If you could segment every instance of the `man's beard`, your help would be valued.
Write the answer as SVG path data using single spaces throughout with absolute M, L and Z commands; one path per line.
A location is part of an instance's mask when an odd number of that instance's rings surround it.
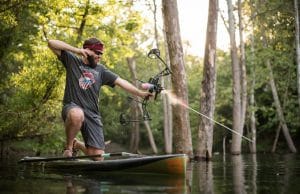
M 89 63 L 88 65 L 92 68 L 96 68 L 97 64 L 96 62 L 95 64 L 95 61 L 93 57 L 89 55 L 88 55 L 87 59 Z

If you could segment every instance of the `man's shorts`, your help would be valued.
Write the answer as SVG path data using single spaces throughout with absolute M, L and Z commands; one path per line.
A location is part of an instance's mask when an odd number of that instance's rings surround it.
M 65 123 L 67 116 L 68 112 L 73 108 L 80 108 L 84 113 L 84 121 L 80 130 L 84 140 L 85 144 L 86 147 L 90 147 L 89 146 L 103 150 L 105 149 L 105 144 L 103 132 L 103 124 L 102 124 L 100 115 L 90 111 L 82 108 L 76 104 L 71 102 L 72 103 L 66 104 L 64 105 L 62 109 L 62 117 Z

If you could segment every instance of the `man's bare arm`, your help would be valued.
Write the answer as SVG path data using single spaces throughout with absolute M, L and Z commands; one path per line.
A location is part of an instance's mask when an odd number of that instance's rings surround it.
M 62 41 L 58 40 L 49 40 L 48 42 L 48 46 L 53 52 L 55 54 L 58 56 L 62 55 L 61 54 L 61 51 L 64 50 L 69 51 L 74 53 L 79 54 L 85 57 L 87 57 L 88 51 L 86 49 L 82 49 L 74 47 Z
M 123 78 L 118 77 L 115 81 L 114 83 L 122 88 L 126 91 L 134 95 L 144 98 L 151 96 L 153 95 L 150 92 L 146 91 L 139 90 L 138 88 L 137 88 L 132 84 L 126 80 L 122 79 Z

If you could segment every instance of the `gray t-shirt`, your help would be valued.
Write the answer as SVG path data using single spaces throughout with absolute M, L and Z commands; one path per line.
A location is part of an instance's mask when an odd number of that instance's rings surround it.
M 63 100 L 63 105 L 68 104 L 72 102 L 76 104 L 84 109 L 91 111 L 96 114 L 99 114 L 98 99 L 99 101 L 100 90 L 101 86 L 106 85 L 114 87 L 114 83 L 118 76 L 106 68 L 102 65 L 98 65 L 94 69 L 84 64 L 81 58 L 79 58 L 70 52 L 62 51 L 60 59 L 64 65 L 66 69 L 66 81 L 65 92 Z
M 105 146 L 103 131 L 103 125 L 101 121 L 98 104 L 99 97 L 100 93 L 100 89 L 102 85 L 106 85 L 114 87 L 114 83 L 118 76 L 104 67 L 103 65 L 97 65 L 97 67 L 93 69 L 83 63 L 82 59 L 69 52 L 65 51 L 61 51 L 61 55 L 60 59 L 64 65 L 66 69 L 66 81 L 65 92 L 63 102 L 62 116 L 65 121 L 69 110 L 74 107 L 78 107 L 82 109 L 84 113 L 84 121 L 81 130 L 82 135 L 86 146 L 92 146 L 92 147 L 104 150 Z

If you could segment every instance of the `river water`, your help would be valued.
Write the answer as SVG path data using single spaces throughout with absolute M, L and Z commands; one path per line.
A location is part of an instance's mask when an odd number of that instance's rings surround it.
M 35 194 L 55 194 L 66 193 L 71 194 L 75 193 L 102 194 L 114 194 L 169 193 L 187 194 L 194 193 L 202 193 L 215 194 L 234 193 L 238 194 L 247 193 L 270 193 L 274 194 L 279 193 L 295 194 L 300 193 L 300 154 L 287 154 L 283 155 L 273 154 L 253 154 L 236 156 L 228 155 L 214 155 L 212 162 L 195 162 L 189 163 L 186 177 L 182 177 L 159 175 L 148 175 L 118 174 L 101 174 L 97 173 L 89 174 L 78 174 L 80 173 L 69 174 L 47 173 L 37 169 L 24 169 L 24 166 L 17 164 L 16 160 L 6 160 L 2 159 L 0 163 L 0 194 L 24 194 L 28 193 Z

